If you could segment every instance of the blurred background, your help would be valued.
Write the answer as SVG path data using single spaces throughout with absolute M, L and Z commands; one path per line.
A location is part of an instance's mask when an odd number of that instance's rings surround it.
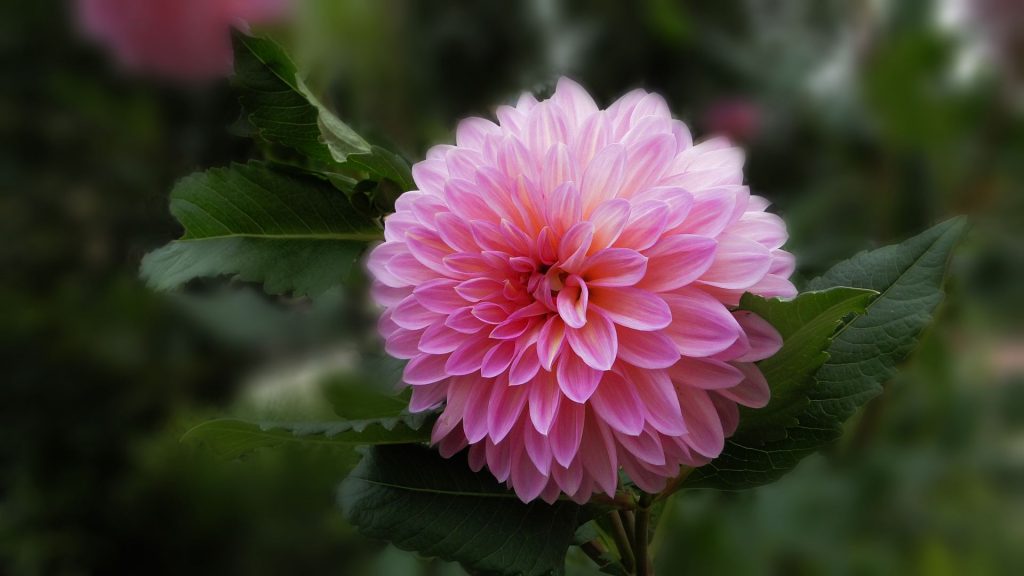
M 954 214 L 970 213 L 974 230 L 954 260 L 950 296 L 905 372 L 852 421 L 842 443 L 810 459 L 779 483 L 749 493 L 682 493 L 664 514 L 665 536 L 658 546 L 659 574 L 1024 574 L 1024 231 L 1024 1 L 970 0 L 523 1 L 307 0 L 276 30 L 318 92 L 361 133 L 416 160 L 431 143 L 447 141 L 458 117 L 487 114 L 525 88 L 544 94 L 563 73 L 581 81 L 603 105 L 635 86 L 659 91 L 699 137 L 723 131 L 748 148 L 747 181 L 787 219 L 804 281 L 858 250 L 898 241 Z M 226 81 L 182 84 L 123 73 L 104 49 L 82 38 L 71 3 L 54 0 L 7 0 L 0 23 L 0 235 L 0 359 L 0 574 L 463 574 L 457 566 L 424 560 L 357 536 L 334 505 L 334 488 L 353 458 L 325 451 L 274 450 L 229 463 L 178 440 L 191 425 L 228 412 L 283 418 L 318 412 L 317 382 L 351 354 L 351 308 L 345 294 L 331 294 L 315 303 L 268 298 L 246 286 L 206 287 L 173 296 L 150 293 L 136 278 L 141 255 L 181 234 L 166 208 L 173 181 L 193 171 L 255 156 L 254 144 L 236 134 L 239 110 Z M 590 574 L 586 559 L 571 557 L 571 574 Z

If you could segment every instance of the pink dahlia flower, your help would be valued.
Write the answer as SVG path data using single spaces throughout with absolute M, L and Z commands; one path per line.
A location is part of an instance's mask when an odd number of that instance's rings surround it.
M 87 34 L 108 46 L 126 68 L 184 81 L 204 80 L 230 74 L 233 65 L 230 29 L 234 26 L 244 28 L 249 24 L 270 22 L 282 17 L 289 7 L 290 0 L 78 0 L 80 22 Z
M 527 502 L 539 497 L 552 502 L 561 492 L 582 503 L 595 492 L 615 494 L 620 466 L 642 490 L 657 491 L 684 466 L 701 466 L 719 454 L 738 421 L 738 404 L 760 408 L 770 399 L 768 386 L 754 362 L 776 353 L 782 342 L 768 322 L 748 313 L 731 311 L 746 290 L 766 296 L 793 297 L 793 257 L 780 249 L 788 237 L 782 220 L 764 211 L 768 203 L 742 185 L 742 153 L 718 138 L 694 145 L 686 125 L 672 117 L 661 96 L 634 90 L 603 111 L 580 86 L 564 78 L 551 99 L 541 102 L 525 94 L 515 107 L 499 107 L 496 123 L 472 117 L 459 124 L 455 146 L 437 146 L 412 170 L 418 189 L 402 195 L 385 223 L 385 242 L 373 250 L 368 265 L 375 278 L 375 299 L 386 308 L 380 323 L 389 354 L 408 360 L 403 380 L 412 387 L 411 411 L 445 407 L 431 435 L 445 457 L 469 447 L 469 461 L 476 470 L 485 467 Z

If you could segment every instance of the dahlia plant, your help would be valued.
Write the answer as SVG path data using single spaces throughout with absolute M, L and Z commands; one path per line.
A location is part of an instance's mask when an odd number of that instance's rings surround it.
M 574 546 L 610 574 L 651 574 L 650 547 L 659 508 L 675 493 L 693 488 L 744 489 L 772 482 L 840 435 L 843 422 L 888 381 L 940 304 L 947 260 L 965 225 L 959 218 L 945 222 L 901 244 L 859 254 L 796 290 L 785 224 L 743 181 L 743 153 L 722 137 L 695 138 L 659 95 L 633 90 L 602 109 L 577 82 L 560 78 L 548 99 L 526 94 L 488 118 L 466 118 L 455 129 L 454 144 L 437 145 L 411 167 L 400 156 L 367 142 L 314 97 L 280 48 L 268 40 L 236 34 L 234 83 L 253 133 L 268 157 L 183 178 L 171 193 L 171 210 L 185 228 L 184 236 L 145 257 L 141 272 L 154 289 L 174 289 L 199 278 L 227 275 L 262 286 L 268 293 L 315 299 L 328 290 L 370 283 L 385 352 L 403 364 L 392 397 L 367 401 L 370 388 L 348 387 L 334 393 L 336 418 L 313 422 L 255 422 L 228 418 L 201 424 L 185 436 L 233 458 L 254 449 L 305 441 L 363 452 L 361 462 L 341 484 L 339 501 L 348 520 L 365 534 L 423 554 L 458 561 L 472 571 L 518 574 L 560 573 L 568 549 Z M 384 371 L 362 367 L 360 377 L 385 380 Z

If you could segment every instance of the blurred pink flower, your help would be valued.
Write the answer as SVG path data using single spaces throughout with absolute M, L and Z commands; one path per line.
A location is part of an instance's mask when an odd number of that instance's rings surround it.
M 746 99 L 736 98 L 719 100 L 708 107 L 703 119 L 705 127 L 709 133 L 722 135 L 738 142 L 749 142 L 756 136 L 761 127 L 762 111 L 756 103 Z
M 632 91 L 601 112 L 581 86 L 562 78 L 552 99 L 539 102 L 529 95 L 497 110 L 498 124 L 476 117 L 460 122 L 454 146 L 436 146 L 412 170 L 418 190 L 402 194 L 385 225 L 385 240 L 369 257 L 376 300 L 387 308 L 379 322 L 389 354 L 409 360 L 403 378 L 413 389 L 410 410 L 421 411 L 445 404 L 432 436 L 446 458 L 467 446 L 474 470 L 486 466 L 499 481 L 507 482 L 523 501 L 556 499 L 561 492 L 582 503 L 595 492 L 615 493 L 620 466 L 644 491 L 657 491 L 685 465 L 698 467 L 718 455 L 739 421 L 737 404 L 761 408 L 769 399 L 769 388 L 754 362 L 776 353 L 782 342 L 768 322 L 748 313 L 731 311 L 745 290 L 767 296 L 794 297 L 792 255 L 779 249 L 787 239 L 785 224 L 742 184 L 742 153 L 719 138 L 694 145 L 686 125 L 672 118 L 664 100 L 656 94 Z
M 271 22 L 283 17 L 289 8 L 290 0 L 78 0 L 78 14 L 81 25 L 86 33 L 112 50 L 122 65 L 131 70 L 149 73 L 180 81 L 198 81 L 228 75 L 232 68 L 231 26 L 244 29 L 250 24 Z

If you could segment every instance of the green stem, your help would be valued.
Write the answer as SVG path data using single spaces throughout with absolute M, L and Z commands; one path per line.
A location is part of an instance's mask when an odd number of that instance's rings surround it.
M 607 562 L 604 558 L 604 553 L 598 545 L 594 542 L 590 541 L 591 542 L 586 542 L 580 545 L 580 547 L 583 551 L 599 568 L 604 566 Z
M 626 530 L 621 518 L 618 513 L 609 514 L 611 527 L 611 534 L 619 551 L 621 562 L 625 570 L 631 574 L 636 564 L 634 552 L 630 537 Z
M 643 494 L 639 500 L 635 520 L 634 545 L 634 554 L 636 562 L 636 576 L 651 576 L 651 560 L 649 556 L 649 529 L 651 514 L 651 504 L 654 498 L 648 494 Z
M 619 510 L 618 513 L 621 519 L 627 534 L 631 535 L 630 538 L 635 534 L 635 517 L 632 510 Z

